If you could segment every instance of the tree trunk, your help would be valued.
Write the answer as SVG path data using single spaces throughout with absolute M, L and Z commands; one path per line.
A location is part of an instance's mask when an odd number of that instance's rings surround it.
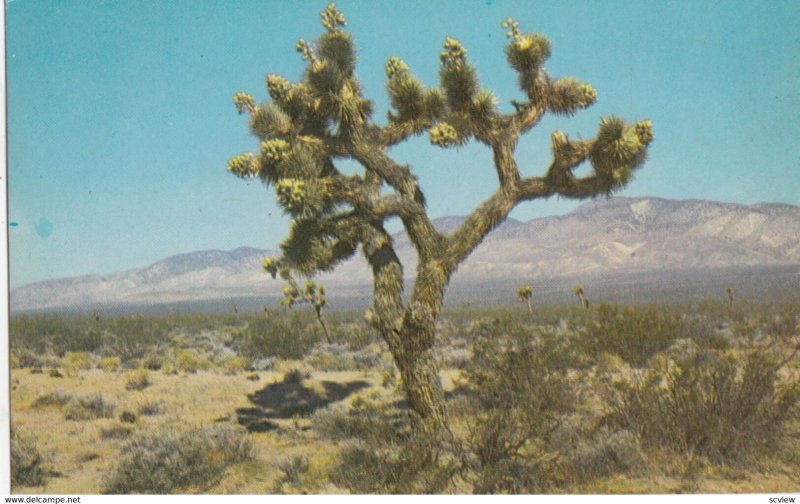
M 376 246 L 365 246 L 365 255 L 373 270 L 374 284 L 373 307 L 368 313 L 368 321 L 379 330 L 388 346 L 400 374 L 409 410 L 410 421 L 414 429 L 429 434 L 434 442 L 442 442 L 450 434 L 441 380 L 433 352 L 435 340 L 436 320 L 441 310 L 445 282 L 440 275 L 418 275 L 411 303 L 406 307 L 402 301 L 403 279 L 402 266 L 391 244 L 391 238 L 380 225 L 375 225 L 368 242 Z M 431 287 L 431 279 L 440 281 Z
M 395 362 L 401 374 L 404 389 L 408 403 L 412 424 L 419 429 L 439 440 L 449 432 L 449 427 L 445 403 L 445 399 L 438 367 L 431 347 L 425 348 L 409 348 L 411 345 L 403 345 L 407 347 L 399 352 L 394 353 Z

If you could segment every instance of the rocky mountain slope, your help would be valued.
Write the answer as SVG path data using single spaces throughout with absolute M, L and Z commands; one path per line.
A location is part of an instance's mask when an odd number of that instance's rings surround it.
M 454 287 L 465 290 L 469 285 L 507 279 L 545 282 L 560 278 L 589 279 L 600 276 L 606 278 L 651 272 L 758 268 L 800 265 L 800 207 L 766 203 L 749 206 L 700 200 L 677 200 L 617 197 L 589 202 L 566 215 L 542 218 L 521 222 L 510 219 L 493 232 L 460 267 L 453 280 Z M 12 311 L 108 305 L 147 305 L 243 298 L 275 299 L 283 285 L 260 271 L 260 262 L 270 251 L 243 247 L 232 251 L 202 251 L 170 257 L 144 268 L 106 275 L 92 275 L 46 281 L 20 287 L 11 291 Z M 320 279 L 339 297 L 368 296 L 371 278 L 365 261 L 358 255 Z M 403 233 L 395 236 L 395 244 L 408 278 L 413 274 L 416 257 L 412 246 Z M 446 217 L 436 221 L 437 227 L 445 232 L 454 229 L 464 217 Z

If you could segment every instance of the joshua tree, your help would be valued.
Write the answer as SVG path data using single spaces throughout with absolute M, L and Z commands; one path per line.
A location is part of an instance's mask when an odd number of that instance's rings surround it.
M 573 140 L 558 130 L 551 137 L 553 160 L 540 176 L 523 175 L 514 154 L 520 137 L 537 125 L 545 113 L 569 116 L 595 103 L 596 91 L 572 77 L 553 79 L 542 66 L 550 55 L 550 43 L 543 35 L 523 33 L 513 19 L 503 23 L 508 40 L 504 55 L 517 76 L 523 99 L 512 102 L 513 112 L 502 112 L 493 93 L 480 85 L 475 67 L 468 61 L 466 48 L 457 40 L 448 37 L 440 54 L 440 87 L 426 87 L 400 58 L 390 57 L 385 66 L 390 107 L 385 125 L 373 122 L 373 104 L 363 96 L 361 84 L 355 75 L 356 52 L 352 35 L 343 29 L 346 18 L 331 4 L 320 14 L 325 30 L 313 45 L 301 39 L 295 47 L 307 65 L 298 83 L 276 75 L 267 75 L 266 86 L 271 100 L 259 105 L 249 94 L 237 93 L 233 100 L 239 112 L 249 114 L 250 132 L 260 140 L 259 153 L 239 155 L 230 161 L 227 170 L 244 179 L 257 178 L 274 187 L 278 202 L 292 219 L 289 235 L 281 244 L 282 257 L 267 259 L 264 269 L 285 279 L 331 270 L 361 249 L 373 273 L 373 304 L 364 317 L 384 338 L 401 374 L 413 424 L 435 434 L 447 432 L 447 418 L 440 378 L 433 352 L 436 320 L 441 314 L 446 287 L 457 268 L 518 203 L 553 196 L 576 199 L 608 195 L 623 188 L 644 161 L 653 136 L 649 120 L 631 124 L 613 116 L 602 119 L 595 139 Z M 412 137 L 427 133 L 433 146 L 452 149 L 474 140 L 491 150 L 499 187 L 449 235 L 436 230 L 428 214 L 423 191 L 409 166 L 397 163 L 389 155 L 390 148 Z M 398 216 L 417 252 L 418 262 L 409 298 L 404 302 L 403 269 L 384 221 Z M 355 161 L 364 171 L 351 176 L 337 169 L 337 161 Z M 588 159 L 593 168 L 592 174 L 577 177 L 573 170 Z
M 285 269 L 281 272 L 288 285 L 283 288 L 284 298 L 280 301 L 283 306 L 290 308 L 296 304 L 308 303 L 313 307 L 317 319 L 323 330 L 327 342 L 331 345 L 332 341 L 328 329 L 322 317 L 322 309 L 328 305 L 327 301 L 325 287 L 310 280 L 306 281 L 304 288 L 300 290 L 294 278 L 290 275 L 288 270 Z M 270 259 L 266 259 L 263 264 L 264 269 L 268 271 L 272 271 L 274 267 L 270 263 Z
M 581 305 L 584 309 L 589 309 L 589 300 L 585 295 L 582 286 L 579 285 L 573 288 L 573 293 L 577 296 L 579 301 Z
M 734 296 L 734 292 L 735 292 L 732 286 L 725 286 L 725 291 L 727 295 L 729 304 L 729 309 L 733 310 Z
M 531 285 L 526 283 L 523 287 L 516 288 L 516 292 L 520 300 L 521 301 L 527 303 L 528 308 L 531 315 L 533 314 L 532 306 L 531 303 L 531 299 L 533 291 Z

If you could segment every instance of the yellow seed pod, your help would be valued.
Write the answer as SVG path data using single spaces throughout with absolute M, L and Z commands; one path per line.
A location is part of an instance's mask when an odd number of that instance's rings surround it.
M 280 101 L 284 100 L 289 94 L 291 86 L 290 82 L 286 79 L 278 75 L 271 74 L 267 76 L 266 81 L 267 88 L 270 96 L 273 100 Z
M 388 78 L 391 79 L 397 75 L 402 73 L 408 71 L 408 65 L 400 59 L 394 56 L 390 57 L 385 66 L 385 70 Z
M 533 44 L 533 37 L 526 35 L 516 37 L 515 44 L 516 49 L 521 52 L 525 51 L 531 48 Z
M 652 127 L 652 122 L 648 120 L 642 121 L 636 124 L 635 129 L 637 135 L 639 139 L 642 143 L 646 145 L 652 142 L 654 138 Z
M 254 160 L 252 154 L 246 153 L 235 157 L 228 162 L 227 170 L 237 176 L 243 178 L 251 178 L 257 175 L 257 165 Z
M 269 159 L 276 162 L 288 159 L 291 154 L 291 146 L 287 141 L 280 139 L 276 139 L 261 143 L 261 147 L 262 153 Z
M 582 107 L 587 107 L 595 103 L 597 99 L 597 94 L 595 89 L 590 85 L 581 82 L 579 88 L 582 95 Z
M 233 98 L 234 105 L 236 106 L 237 110 L 240 114 L 247 112 L 253 112 L 255 108 L 255 100 L 252 96 L 245 93 L 240 92 L 235 94 Z
M 458 133 L 453 126 L 446 123 L 439 123 L 430 129 L 429 134 L 430 143 L 443 147 L 449 147 L 458 143 L 459 139 Z
M 305 182 L 293 179 L 282 179 L 275 184 L 276 193 L 278 201 L 282 206 L 291 211 L 299 209 L 305 200 Z

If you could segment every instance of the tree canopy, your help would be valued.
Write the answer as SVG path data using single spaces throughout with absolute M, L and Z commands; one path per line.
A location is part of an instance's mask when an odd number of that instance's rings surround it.
M 373 304 L 365 318 L 382 333 L 401 371 L 412 411 L 423 417 L 443 417 L 443 400 L 436 366 L 431 353 L 435 338 L 435 321 L 441 312 L 444 293 L 453 273 L 486 236 L 521 202 L 553 196 L 579 199 L 607 195 L 624 188 L 644 161 L 654 134 L 649 120 L 631 124 L 614 115 L 602 119 L 594 139 L 571 139 L 560 130 L 551 134 L 552 161 L 540 175 L 523 175 L 514 156 L 519 139 L 539 123 L 546 113 L 569 116 L 596 103 L 596 90 L 572 77 L 553 78 L 543 66 L 552 53 L 550 43 L 544 35 L 524 32 L 512 18 L 502 23 L 508 39 L 504 56 L 517 77 L 521 98 L 512 102 L 513 112 L 503 113 L 493 92 L 483 87 L 462 43 L 448 36 L 439 55 L 439 86 L 427 87 L 400 58 L 390 57 L 385 66 L 390 109 L 383 124 L 373 120 L 373 103 L 364 97 L 356 72 L 356 52 L 353 36 L 345 30 L 345 17 L 330 3 L 321 15 L 324 31 L 313 44 L 300 39 L 295 46 L 306 67 L 297 83 L 271 73 L 265 80 L 270 99 L 258 105 L 252 95 L 237 93 L 233 100 L 240 113 L 250 114 L 250 132 L 261 141 L 259 151 L 238 156 L 229 161 L 228 170 L 241 178 L 258 178 L 275 189 L 277 201 L 292 220 L 289 234 L 280 245 L 282 257 L 265 259 L 264 269 L 291 282 L 292 275 L 309 276 L 332 269 L 361 249 L 373 271 Z M 391 146 L 425 133 L 433 146 L 447 149 L 478 141 L 492 151 L 499 186 L 489 198 L 472 211 L 456 230 L 446 235 L 435 229 L 427 212 L 425 195 L 410 167 L 396 162 L 388 155 Z M 399 217 L 418 255 L 417 271 L 409 300 L 405 302 L 402 266 L 384 224 L 387 219 Z M 364 169 L 361 174 L 347 175 L 336 166 L 342 160 L 354 161 Z M 576 177 L 575 169 L 584 162 L 591 163 L 591 174 Z M 299 300 L 296 287 L 286 295 Z

